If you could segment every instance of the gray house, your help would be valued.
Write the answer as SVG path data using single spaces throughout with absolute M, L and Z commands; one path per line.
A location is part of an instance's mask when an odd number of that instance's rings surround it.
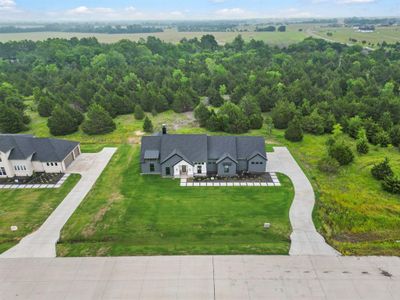
M 265 149 L 265 141 L 263 137 L 238 136 L 215 136 L 184 134 L 180 135 L 176 134 L 167 134 L 164 128 L 163 134 L 155 136 L 146 136 L 142 138 L 141 153 L 141 170 L 142 174 L 159 174 L 164 177 L 187 177 L 212 175 L 225 176 L 234 176 L 240 173 L 265 173 L 267 160 Z

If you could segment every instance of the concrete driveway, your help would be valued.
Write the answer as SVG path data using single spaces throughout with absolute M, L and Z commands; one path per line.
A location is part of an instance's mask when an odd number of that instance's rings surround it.
M 56 250 L 55 246 L 60 236 L 60 231 L 90 190 L 108 163 L 115 152 L 117 148 L 104 148 L 101 152 L 90 154 L 82 153 L 70 166 L 67 171 L 69 173 L 77 173 L 82 175 L 81 179 L 66 197 L 42 225 L 38 230 L 22 239 L 17 245 L 0 255 L 0 257 L 12 258 L 29 257 L 56 257 Z
M 288 256 L 248 256 L 175 256 L 153 257 L 65 258 L 0 259 L 0 299 L 140 299 L 156 300 L 161 299 L 203 300 L 212 299 L 240 300 L 319 299 L 345 300 L 370 299 L 399 299 L 400 291 L 400 259 L 396 257 Z
M 292 227 L 290 255 L 340 255 L 340 253 L 327 244 L 322 236 L 317 232 L 312 219 L 312 213 L 315 202 L 314 192 L 311 184 L 306 176 L 286 147 L 274 147 L 274 152 L 266 154 L 268 158 L 267 169 L 268 172 L 278 172 L 283 173 L 290 177 L 293 183 L 295 191 L 295 196 L 289 214 L 290 220 Z

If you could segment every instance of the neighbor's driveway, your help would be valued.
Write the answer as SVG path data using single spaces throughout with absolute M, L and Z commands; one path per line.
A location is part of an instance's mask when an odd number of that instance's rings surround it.
M 104 169 L 115 152 L 117 148 L 104 148 L 101 152 L 90 154 L 81 154 L 71 165 L 66 172 L 71 173 L 78 173 L 82 176 L 80 180 L 76 185 L 42 225 L 38 230 L 22 239 L 17 245 L 0 255 L 0 257 L 14 258 L 29 257 L 56 257 L 56 250 L 55 246 L 59 238 L 61 230 L 65 224 L 88 193 Z
M 286 147 L 274 147 L 274 152 L 266 154 L 268 158 L 267 167 L 267 171 L 272 172 L 278 172 L 283 173 L 290 177 L 295 189 L 295 196 L 289 214 L 292 227 L 291 244 L 289 255 L 341 255 L 337 251 L 327 244 L 322 236 L 317 232 L 312 219 L 312 213 L 315 202 L 314 192 L 311 184 L 305 175 Z

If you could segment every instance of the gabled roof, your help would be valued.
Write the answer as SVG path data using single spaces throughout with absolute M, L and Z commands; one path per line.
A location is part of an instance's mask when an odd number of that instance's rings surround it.
M 60 162 L 64 160 L 67 155 L 73 151 L 73 149 L 80 143 L 76 142 L 58 139 L 44 138 L 37 138 L 31 135 L 24 135 L 0 134 L 0 151 L 5 152 L 11 151 L 9 156 L 9 160 L 25 160 L 31 157 L 32 161 L 51 162 Z
M 159 163 L 163 163 L 167 161 L 171 158 L 175 156 L 175 155 L 180 157 L 181 159 L 186 161 L 188 163 L 192 165 L 192 162 L 184 155 L 178 150 L 174 149 L 167 157 L 164 157 L 166 158 Z
M 264 154 L 259 152 L 260 151 L 254 151 L 252 154 L 247 157 L 247 160 L 249 160 L 256 156 L 257 155 L 258 155 L 265 159 L 266 161 L 267 159 L 267 158 L 264 151 Z
M 208 136 L 208 158 L 214 160 L 218 160 L 223 155 L 227 153 L 231 155 L 234 158 L 238 157 L 237 156 L 236 137 L 234 136 Z
M 255 152 L 264 153 L 263 157 L 267 157 L 265 155 L 265 141 L 263 137 L 242 136 L 238 136 L 237 139 L 237 159 L 246 159 L 250 156 Z
M 144 155 L 144 159 L 157 159 L 159 158 L 159 154 L 160 154 L 158 150 L 145 150 Z
M 228 153 L 224 153 L 221 157 L 221 158 L 216 161 L 216 164 L 218 164 L 224 160 L 224 159 L 228 158 L 237 164 L 239 163 Z

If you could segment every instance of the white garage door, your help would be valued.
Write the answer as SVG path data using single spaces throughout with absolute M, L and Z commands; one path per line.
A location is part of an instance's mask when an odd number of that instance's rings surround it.
M 65 158 L 64 162 L 65 166 L 66 169 L 74 160 L 73 153 L 71 153 Z

